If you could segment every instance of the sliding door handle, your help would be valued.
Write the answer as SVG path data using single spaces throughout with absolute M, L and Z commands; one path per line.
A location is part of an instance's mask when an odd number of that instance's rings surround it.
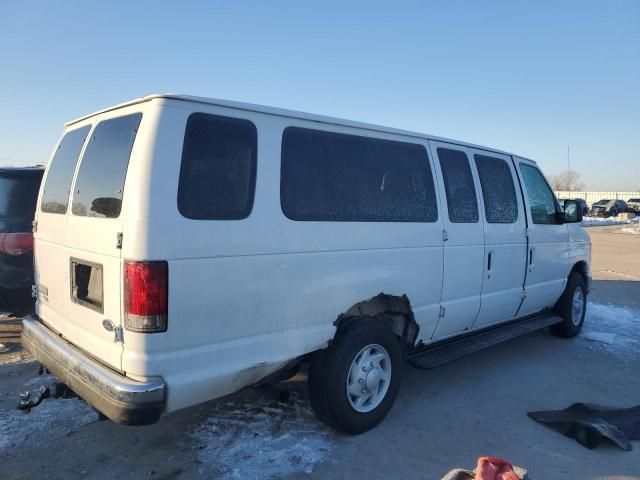
M 529 265 L 533 265 L 534 255 L 534 253 L 535 247 L 531 247 L 529 250 Z

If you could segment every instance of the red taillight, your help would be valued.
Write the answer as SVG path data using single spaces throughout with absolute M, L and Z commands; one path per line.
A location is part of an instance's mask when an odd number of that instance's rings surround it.
M 125 329 L 132 331 L 146 333 L 163 332 L 167 330 L 168 297 L 168 264 L 164 261 L 150 261 L 144 262 L 124 261 L 124 291 Z
M 6 255 L 17 256 L 27 253 L 33 249 L 33 233 L 4 233 L 0 235 L 0 252 L 6 254 Z

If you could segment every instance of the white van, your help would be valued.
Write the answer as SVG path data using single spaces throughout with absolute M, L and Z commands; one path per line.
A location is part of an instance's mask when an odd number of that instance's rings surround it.
M 311 405 L 323 421 L 346 432 L 359 434 L 383 420 L 396 397 L 405 358 L 431 357 L 432 364 L 447 358 L 462 344 L 467 352 L 531 329 L 553 324 L 553 331 L 568 338 L 577 334 L 583 324 L 590 281 L 590 239 L 579 224 L 582 215 L 570 201 L 563 212 L 535 162 L 493 149 L 427 135 L 267 107 L 180 95 L 151 95 L 68 122 L 46 170 L 34 223 L 37 314 L 23 320 L 23 342 L 39 361 L 100 412 L 118 423 L 149 424 L 166 413 L 231 393 L 265 379 L 288 375 L 301 363 L 308 363 Z

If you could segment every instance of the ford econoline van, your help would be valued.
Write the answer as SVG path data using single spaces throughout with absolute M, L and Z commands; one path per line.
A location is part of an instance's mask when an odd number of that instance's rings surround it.
M 243 103 L 175 95 L 151 95 L 68 122 L 49 162 L 40 192 L 34 226 L 36 314 L 23 320 L 23 342 L 36 358 L 97 410 L 117 423 L 138 424 L 154 423 L 162 414 L 222 396 L 267 379 L 287 376 L 301 363 L 308 364 L 310 402 L 321 420 L 349 434 L 367 431 L 385 418 L 397 394 L 405 359 L 441 364 L 459 347 L 466 352 L 545 325 L 564 338 L 576 335 L 583 325 L 590 282 L 590 242 L 575 202 L 567 201 L 564 212 L 535 162 L 498 150 L 411 132 Z

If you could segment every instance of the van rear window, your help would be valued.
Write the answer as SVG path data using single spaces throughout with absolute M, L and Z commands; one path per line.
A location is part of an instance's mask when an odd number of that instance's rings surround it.
M 301 221 L 394 222 L 435 222 L 438 218 L 434 185 L 428 156 L 424 145 L 288 126 L 284 131 L 282 143 L 281 187 L 281 206 L 284 213 L 289 219 Z
M 142 115 L 138 113 L 102 121 L 95 127 L 84 153 L 76 180 L 72 206 L 72 214 L 79 216 L 87 216 L 107 218 L 116 218 L 120 215 L 125 179 L 131 152 Z
M 236 220 L 246 218 L 252 210 L 254 196 L 257 155 L 257 132 L 253 123 L 247 120 L 202 113 L 194 113 L 188 118 L 185 132 L 178 189 L 178 209 L 185 218 L 204 220 Z
M 41 203 L 41 210 L 48 213 L 65 214 L 67 210 L 70 188 L 78 157 L 83 146 L 87 135 L 90 129 L 90 125 L 67 132 L 60 142 L 47 171 L 45 183 Z

